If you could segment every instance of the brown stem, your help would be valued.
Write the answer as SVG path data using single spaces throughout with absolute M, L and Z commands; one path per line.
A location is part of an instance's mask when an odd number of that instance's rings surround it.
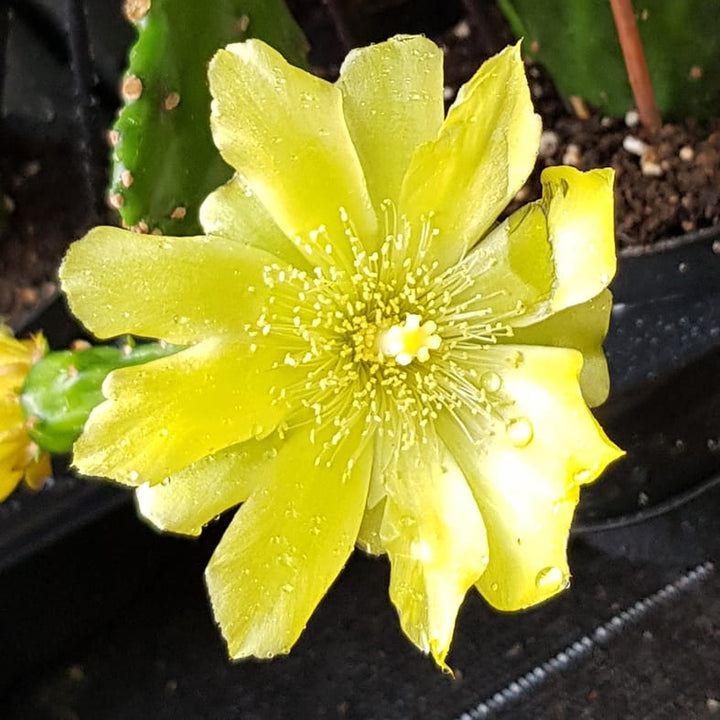
M 632 5 L 632 0 L 610 0 L 619 40 L 623 53 L 630 83 L 641 122 L 651 132 L 656 132 L 661 127 L 661 120 L 657 106 Z

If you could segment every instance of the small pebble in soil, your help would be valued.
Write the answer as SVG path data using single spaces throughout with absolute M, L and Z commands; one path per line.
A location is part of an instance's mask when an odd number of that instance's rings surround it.
M 582 159 L 581 151 L 579 146 L 573 143 L 567 144 L 567 146 L 562 159 L 563 164 L 578 167 L 581 165 Z
M 559 137 L 553 130 L 546 130 L 542 132 L 540 141 L 539 154 L 541 158 L 552 158 L 558 150 L 559 144 Z
M 634 109 L 627 111 L 625 118 L 625 123 L 627 127 L 632 128 L 636 127 L 639 124 L 640 118 L 638 111 Z
M 661 165 L 658 161 L 658 155 L 654 148 L 648 147 L 642 154 L 640 158 L 640 164 L 642 175 L 650 177 L 659 177 L 663 175 L 664 171 Z
M 691 146 L 686 145 L 681 147 L 678 153 L 678 157 L 685 162 L 689 162 L 693 160 L 695 156 L 695 152 Z
M 647 149 L 647 144 L 633 135 L 627 135 L 623 140 L 623 148 L 628 152 L 634 155 L 641 156 Z

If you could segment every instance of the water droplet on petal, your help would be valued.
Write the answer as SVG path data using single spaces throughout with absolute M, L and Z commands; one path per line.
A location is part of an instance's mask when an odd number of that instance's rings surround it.
M 527 418 L 521 417 L 510 421 L 507 427 L 507 432 L 511 442 L 516 448 L 524 448 L 532 441 L 534 433 L 533 426 Z
M 590 469 L 583 469 L 574 473 L 573 479 L 575 482 L 580 484 L 589 482 L 591 479 L 593 474 Z
M 491 589 L 493 592 L 497 592 L 499 590 L 499 586 L 498 583 L 492 583 L 491 585 Z
M 502 380 L 499 374 L 492 371 L 484 373 L 481 377 L 481 384 L 485 391 L 492 393 L 498 392 L 500 389 L 502 384 Z
M 293 592 L 295 588 L 292 584 L 286 583 L 281 588 L 283 592 L 288 593 L 288 594 Z
M 565 583 L 566 577 L 562 570 L 555 566 L 550 566 L 544 568 L 538 572 L 535 581 L 537 589 L 544 592 L 557 592 Z

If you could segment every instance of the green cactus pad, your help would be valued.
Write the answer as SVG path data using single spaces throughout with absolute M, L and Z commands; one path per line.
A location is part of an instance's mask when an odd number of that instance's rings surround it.
M 122 85 L 122 93 L 125 104 L 110 134 L 113 151 L 109 203 L 119 211 L 124 225 L 140 232 L 157 232 L 174 235 L 192 235 L 200 232 L 198 209 L 203 199 L 214 189 L 229 179 L 232 172 L 220 157 L 212 141 L 209 124 L 210 98 L 206 74 L 208 61 L 219 47 L 251 37 L 261 38 L 284 54 L 291 63 L 306 67 L 307 41 L 282 0 L 126 0 L 125 14 L 137 27 L 138 37 L 129 54 L 129 66 Z
M 523 51 L 547 69 L 563 97 L 578 96 L 607 114 L 620 117 L 635 105 L 608 0 L 498 0 L 498 4 L 518 37 L 524 37 Z M 720 35 L 718 28 L 720 0 L 635 0 L 634 7 L 659 110 L 666 120 L 676 120 L 691 116 L 702 119 L 717 116 L 720 100 Z

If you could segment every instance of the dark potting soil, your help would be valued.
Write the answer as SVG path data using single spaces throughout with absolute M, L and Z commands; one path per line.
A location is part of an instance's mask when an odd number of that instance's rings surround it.
M 569 164 L 583 169 L 610 166 L 616 170 L 616 223 L 618 248 L 645 246 L 659 240 L 720 223 L 720 119 L 704 127 L 690 120 L 683 125 L 665 125 L 655 136 L 644 131 L 633 114 L 625 119 L 608 119 L 580 106 L 581 118 L 559 98 L 541 68 L 528 67 L 533 99 L 545 127 L 536 169 L 508 210 L 540 196 L 540 172 L 546 165 Z M 56 269 L 69 243 L 84 233 L 95 221 L 117 222 L 109 208 L 103 218 L 88 208 L 93 204 L 81 190 L 84 184 L 83 158 L 74 141 L 44 140 L 40 133 L 30 139 L 5 132 L 0 140 L 0 188 L 3 194 L 0 215 L 0 315 L 15 323 L 56 289 Z M 490 17 L 492 33 L 470 11 L 441 34 L 425 31 L 446 49 L 446 101 L 452 102 L 459 86 L 470 77 L 482 61 L 511 39 L 496 17 Z M 322 26 L 318 31 L 317 17 L 319 5 L 302 1 L 294 3 L 300 22 L 313 24 L 307 29 L 311 41 L 323 42 Z M 320 74 L 332 77 L 337 71 L 338 57 L 321 58 Z M 96 167 L 95 193 L 102 196 L 107 167 Z M 401 25 L 388 30 L 388 34 L 406 29 Z

